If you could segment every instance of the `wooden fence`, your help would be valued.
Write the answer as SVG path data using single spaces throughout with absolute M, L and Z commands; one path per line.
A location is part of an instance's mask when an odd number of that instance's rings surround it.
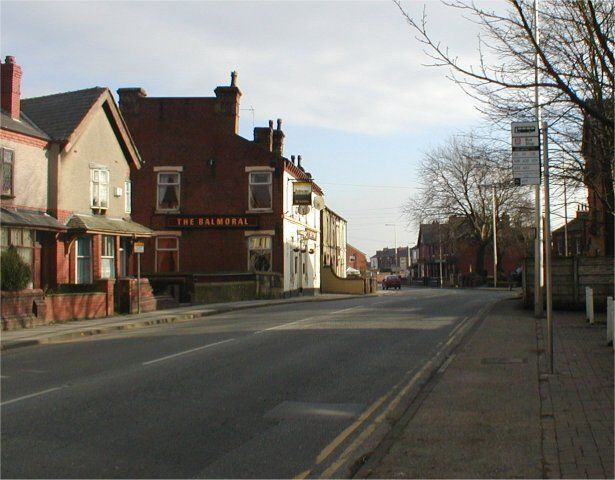
M 606 300 L 608 296 L 614 296 L 614 257 L 557 257 L 552 259 L 552 273 L 553 309 L 585 309 L 585 286 L 594 289 L 594 303 L 596 310 L 606 311 Z M 526 259 L 524 267 L 523 285 L 524 295 L 524 303 L 527 308 L 532 308 L 534 300 L 534 259 Z

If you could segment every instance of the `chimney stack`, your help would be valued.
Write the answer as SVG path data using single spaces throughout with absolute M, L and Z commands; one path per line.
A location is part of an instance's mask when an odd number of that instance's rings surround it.
M 273 129 L 273 121 L 269 120 L 269 127 L 254 127 L 254 143 L 264 146 L 270 153 L 272 151 Z
M 217 98 L 216 107 L 216 112 L 220 115 L 224 117 L 224 123 L 223 128 L 230 128 L 236 135 L 238 132 L 239 108 L 239 101 L 242 94 L 236 84 L 237 82 L 237 72 L 233 71 L 231 74 L 231 86 L 218 86 L 214 91 Z
M 20 89 L 22 73 L 21 67 L 15 63 L 15 58 L 12 56 L 6 56 L 5 63 L 0 63 L 1 89 L 1 108 L 7 112 L 12 119 L 20 119 Z
M 277 129 L 273 131 L 273 153 L 279 156 L 283 156 L 283 150 L 284 138 L 285 136 L 281 128 L 282 126 L 282 119 L 277 119 Z

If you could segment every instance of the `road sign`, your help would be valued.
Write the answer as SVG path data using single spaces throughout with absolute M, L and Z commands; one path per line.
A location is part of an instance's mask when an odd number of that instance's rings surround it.
M 511 129 L 512 159 L 512 167 L 513 177 L 516 185 L 539 185 L 541 177 L 539 127 L 537 122 L 511 122 Z
M 133 250 L 135 254 L 136 253 L 140 254 L 144 253 L 144 243 L 142 242 L 136 242 L 135 241 Z

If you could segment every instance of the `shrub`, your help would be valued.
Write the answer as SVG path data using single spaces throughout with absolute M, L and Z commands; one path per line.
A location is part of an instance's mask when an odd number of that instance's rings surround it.
M 0 290 L 16 291 L 25 289 L 32 278 L 32 274 L 29 265 L 22 260 L 14 246 L 10 246 L 0 257 Z

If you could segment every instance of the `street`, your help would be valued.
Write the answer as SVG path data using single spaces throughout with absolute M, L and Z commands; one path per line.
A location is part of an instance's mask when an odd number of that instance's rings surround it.
M 2 354 L 2 476 L 6 478 L 94 478 L 293 478 L 299 476 L 330 475 L 342 452 L 354 453 L 352 445 L 376 430 L 373 420 L 400 398 L 395 396 L 467 321 L 498 299 L 511 297 L 509 291 L 405 289 L 399 292 L 333 302 L 317 302 L 248 309 L 181 323 L 97 336 L 78 341 L 32 347 L 7 352 Z

